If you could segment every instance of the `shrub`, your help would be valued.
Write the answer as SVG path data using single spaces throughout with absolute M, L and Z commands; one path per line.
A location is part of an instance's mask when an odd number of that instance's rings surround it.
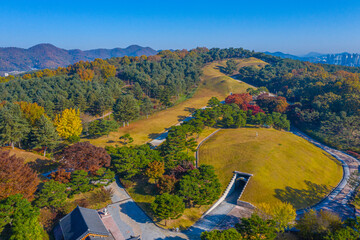
M 174 176 L 164 175 L 158 180 L 157 187 L 160 194 L 167 193 L 172 193 L 174 191 L 177 180 Z
M 113 194 L 113 190 L 111 189 L 99 188 L 101 189 L 99 189 L 92 193 L 91 194 L 89 198 L 89 201 L 91 205 L 95 205 L 100 203 L 104 203 L 105 202 L 110 201 Z

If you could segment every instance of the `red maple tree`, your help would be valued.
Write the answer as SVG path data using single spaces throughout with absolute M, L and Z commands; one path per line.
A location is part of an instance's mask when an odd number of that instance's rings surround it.
M 0 199 L 3 199 L 15 194 L 21 194 L 29 200 L 33 200 L 33 195 L 37 188 L 39 181 L 36 172 L 31 169 L 28 165 L 24 164 L 24 158 L 19 158 L 14 155 L 10 155 L 10 151 L 0 151 Z
M 233 94 L 226 97 L 225 102 L 226 104 L 230 104 L 234 103 L 238 105 L 240 108 L 241 109 L 245 111 L 247 110 L 247 106 L 252 100 L 252 96 L 248 93 L 244 93 L 240 94 Z
M 64 149 L 62 155 L 62 159 L 61 161 L 66 169 L 77 170 L 82 170 L 89 171 L 95 173 L 99 168 L 103 167 L 110 167 L 111 158 L 104 148 L 94 146 L 88 142 L 80 142 L 75 144 Z

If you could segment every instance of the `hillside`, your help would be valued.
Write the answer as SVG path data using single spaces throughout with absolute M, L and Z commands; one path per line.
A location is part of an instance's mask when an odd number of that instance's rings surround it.
M 284 53 L 280 52 L 264 52 L 267 54 L 278 57 L 283 58 L 288 58 L 296 60 L 307 61 L 315 63 L 331 64 L 336 65 L 346 66 L 353 67 L 359 67 L 360 65 L 360 54 L 356 53 L 352 53 L 354 54 L 343 52 L 345 53 L 331 54 L 309 53 L 309 54 L 302 56 L 298 56 Z
M 340 164 L 331 156 L 305 140 L 291 133 L 272 129 L 250 128 L 242 128 L 238 129 L 228 129 L 220 131 L 210 138 L 201 146 L 199 154 L 200 164 L 209 164 L 214 166 L 224 189 L 232 177 L 233 170 L 254 174 L 249 183 L 241 199 L 256 204 L 263 202 L 272 203 L 279 201 L 288 202 L 296 208 L 304 208 L 313 205 L 322 199 L 334 187 L 338 184 L 342 177 L 342 169 Z
M 34 69 L 39 69 L 63 67 L 81 60 L 86 61 L 91 61 L 97 58 L 105 59 L 107 58 L 129 56 L 139 56 L 144 55 L 149 56 L 158 53 L 154 49 L 147 47 L 143 47 L 135 45 L 128 46 L 127 48 L 101 49 L 96 49 L 83 51 L 78 49 L 68 50 L 62 49 L 50 44 L 39 44 L 27 49 L 11 47 L 5 48 L 0 48 L 0 75 L 2 75 L 6 72 L 17 71 L 28 71 Z
M 153 139 L 166 129 L 177 123 L 180 120 L 191 114 L 194 110 L 205 106 L 211 97 L 218 97 L 219 99 L 223 99 L 232 92 L 245 92 L 247 88 L 252 87 L 252 86 L 242 82 L 237 81 L 218 70 L 226 65 L 226 60 L 222 61 L 214 62 L 208 64 L 202 68 L 203 72 L 203 76 L 201 78 L 201 83 L 199 87 L 192 97 L 183 102 L 165 110 L 156 113 L 152 115 L 147 119 L 139 120 L 133 123 L 128 127 L 124 128 L 120 128 L 117 132 L 113 132 L 106 136 L 95 139 L 90 139 L 90 142 L 95 145 L 104 147 L 105 146 L 119 144 L 119 137 L 127 133 L 131 134 L 131 136 L 135 138 L 133 144 L 143 144 Z M 244 59 L 236 59 L 239 68 L 247 66 L 263 66 L 267 64 L 263 61 L 255 58 L 248 58 Z

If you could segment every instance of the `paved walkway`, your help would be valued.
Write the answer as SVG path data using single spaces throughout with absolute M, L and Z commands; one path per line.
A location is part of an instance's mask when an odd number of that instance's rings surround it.
M 135 236 L 141 235 L 141 240 L 182 240 L 189 239 L 186 235 L 182 233 L 178 233 L 163 229 L 156 226 L 153 222 L 137 204 L 133 200 L 127 193 L 120 183 L 116 177 L 117 181 L 112 183 L 108 188 L 113 189 L 114 193 L 112 199 L 113 204 L 109 205 L 108 208 L 109 211 L 125 239 Z
M 158 227 L 153 222 L 145 213 L 131 198 L 127 193 L 118 180 L 107 187 L 113 189 L 114 193 L 112 199 L 113 204 L 108 206 L 109 211 L 125 239 L 129 238 L 131 236 L 141 235 L 141 239 L 146 240 L 177 240 L 196 239 L 200 239 L 200 234 L 204 231 L 209 231 L 215 228 L 217 225 L 225 220 L 228 214 L 236 208 L 236 201 L 240 193 L 236 191 L 232 194 L 216 208 L 207 215 L 199 220 L 191 227 L 187 230 L 182 232 L 175 232 Z
M 360 163 L 357 159 L 343 152 L 329 147 L 315 140 L 303 133 L 296 129 L 293 129 L 292 132 L 297 135 L 303 138 L 317 146 L 333 156 L 342 163 L 344 173 L 343 178 L 336 188 L 324 199 L 320 202 L 312 207 L 313 209 L 320 210 L 325 210 L 333 212 L 339 215 L 342 219 L 351 218 L 355 217 L 355 209 L 349 205 L 349 201 L 354 193 L 354 186 L 351 186 L 348 182 L 350 175 L 358 171 Z M 298 217 L 302 215 L 306 210 L 297 210 Z
M 227 218 L 230 212 L 234 211 L 237 207 L 237 199 L 238 199 L 241 192 L 241 189 L 237 189 L 231 194 L 218 206 L 208 214 L 200 219 L 192 226 L 187 230 L 183 232 L 191 238 L 189 239 L 198 239 L 202 232 L 207 231 L 209 231 L 215 228 Z

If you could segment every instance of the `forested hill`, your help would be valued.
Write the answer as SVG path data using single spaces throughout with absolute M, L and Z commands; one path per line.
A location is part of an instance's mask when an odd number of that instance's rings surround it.
M 239 79 L 257 86 L 264 86 L 293 103 L 286 111 L 293 124 L 328 143 L 342 149 L 351 149 L 360 153 L 360 68 L 304 62 L 296 60 L 284 59 L 239 48 L 219 49 L 196 48 L 192 50 L 178 50 L 174 51 L 164 50 L 153 56 L 111 58 L 106 60 L 98 59 L 91 62 L 85 62 L 81 61 L 64 68 L 58 68 L 54 70 L 46 69 L 18 76 L 0 77 L 0 107 L 8 102 L 24 102 L 37 103 L 51 119 L 67 109 L 73 108 L 92 115 L 100 115 L 112 110 L 118 113 L 116 120 L 123 123 L 132 121 L 141 116 L 147 116 L 153 112 L 169 107 L 176 103 L 189 97 L 199 85 L 202 67 L 207 63 L 224 59 L 254 57 L 269 63 L 264 67 L 255 66 L 240 68 Z M 235 68 L 222 70 L 229 73 L 233 72 Z M 230 60 L 228 67 L 232 65 Z
M 246 82 L 259 86 L 264 86 L 293 103 L 287 110 L 288 117 L 294 125 L 326 143 L 334 146 L 339 149 L 350 149 L 360 153 L 360 68 L 318 64 L 288 59 L 283 59 L 261 69 L 250 67 L 245 67 L 240 69 L 238 78 Z
M 277 60 L 276 58 L 260 53 L 255 53 L 242 49 L 214 49 L 199 48 L 189 51 L 174 51 L 164 50 L 153 56 L 111 58 L 106 60 L 98 59 L 91 62 L 85 62 L 81 61 L 65 68 L 60 67 L 54 70 L 46 69 L 16 76 L 0 77 L 0 101 L 17 102 L 21 101 L 34 102 L 45 108 L 47 114 L 52 116 L 67 108 L 78 108 L 83 112 L 87 112 L 94 115 L 99 115 L 112 108 L 115 101 L 121 95 L 131 94 L 141 104 L 150 99 L 155 104 L 155 108 L 169 106 L 180 97 L 191 93 L 200 80 L 201 68 L 204 63 L 231 57 L 238 58 L 257 56 L 269 62 Z
M 275 53 L 268 52 L 264 52 L 267 54 L 278 57 L 284 58 L 288 58 L 296 60 L 307 61 L 314 63 L 321 63 L 326 64 L 339 65 L 353 67 L 360 67 L 360 54 L 356 53 L 350 54 L 352 53 L 349 53 L 329 54 L 309 53 L 308 55 L 304 56 L 297 56 L 280 52 L 273 52 Z
M 102 49 L 96 49 L 84 51 L 78 50 L 80 49 L 67 50 L 59 48 L 50 44 L 40 44 L 27 49 L 11 47 L 5 48 L 0 48 L 0 75 L 6 72 L 17 71 L 28 71 L 32 69 L 38 69 L 62 67 L 72 64 L 81 60 L 87 61 L 91 61 L 97 58 L 105 59 L 113 57 L 134 56 L 139 56 L 143 55 L 148 56 L 157 54 L 157 51 L 151 48 L 132 45 L 126 48 Z

